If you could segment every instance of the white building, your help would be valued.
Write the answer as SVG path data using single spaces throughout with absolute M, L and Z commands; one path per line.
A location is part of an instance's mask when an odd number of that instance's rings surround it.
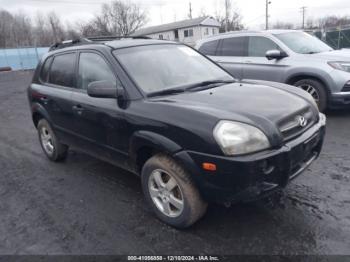
M 208 17 L 202 17 L 170 23 L 157 26 L 142 28 L 136 31 L 132 36 L 147 36 L 156 39 L 162 39 L 166 40 L 179 41 L 189 45 L 193 45 L 199 40 L 212 35 L 218 34 L 219 32 L 220 23 L 212 17 L 206 16 Z

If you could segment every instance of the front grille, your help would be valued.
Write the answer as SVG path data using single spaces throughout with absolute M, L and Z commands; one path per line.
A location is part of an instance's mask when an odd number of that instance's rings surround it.
M 345 84 L 342 90 L 342 92 L 350 92 L 350 84 L 346 84 L 346 86 Z
M 315 119 L 314 115 L 310 108 L 307 109 L 292 115 L 287 118 L 282 120 L 279 124 L 279 128 L 282 135 L 283 135 L 284 141 L 287 141 L 301 134 L 313 125 L 317 120 L 318 119 Z

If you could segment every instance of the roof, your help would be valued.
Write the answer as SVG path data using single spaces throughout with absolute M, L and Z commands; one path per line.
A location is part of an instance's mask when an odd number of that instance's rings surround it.
M 209 36 L 197 42 L 197 45 L 205 42 L 219 39 L 231 37 L 229 36 L 244 36 L 248 35 L 248 36 L 253 34 L 254 35 L 264 35 L 279 34 L 291 32 L 303 32 L 299 30 L 278 29 L 272 29 L 274 30 L 269 30 L 253 31 L 249 30 L 235 31 L 231 31 L 215 35 Z
M 136 39 L 123 39 L 121 40 L 107 41 L 83 44 L 78 44 L 56 49 L 54 49 L 50 51 L 43 56 L 43 59 L 46 59 L 47 56 L 63 52 L 70 51 L 83 50 L 85 49 L 100 50 L 104 48 L 108 48 L 115 49 L 132 47 L 149 45 L 170 44 L 180 44 L 177 42 L 162 40 L 158 40 Z
M 114 49 L 122 48 L 139 46 L 146 45 L 166 44 L 177 44 L 176 42 L 163 40 L 153 40 L 135 39 L 131 39 L 133 40 L 128 39 L 126 40 L 122 40 L 112 41 L 104 43 L 105 45 L 110 47 Z
M 205 16 L 204 17 L 200 17 L 192 19 L 189 19 L 161 25 L 142 28 L 133 33 L 132 36 L 139 36 L 168 31 L 169 31 L 177 29 L 201 25 L 207 19 L 213 17 Z M 216 25 L 219 26 L 219 25 L 220 24 Z

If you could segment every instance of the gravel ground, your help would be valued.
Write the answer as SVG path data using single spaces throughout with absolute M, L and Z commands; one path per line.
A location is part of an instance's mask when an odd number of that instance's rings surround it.
M 350 254 L 350 150 L 349 146 L 350 132 L 350 111 L 337 111 L 328 113 L 327 135 L 322 155 L 305 173 L 289 185 L 280 201 L 271 203 L 261 202 L 234 206 L 230 208 L 212 205 L 203 219 L 188 230 L 179 231 L 165 225 L 154 218 L 143 198 L 139 179 L 133 175 L 104 162 L 92 158 L 81 153 L 71 152 L 66 162 L 58 164 L 48 161 L 42 152 L 37 137 L 36 131 L 32 123 L 25 90 L 31 79 L 31 72 L 0 73 L 0 254 L 199 254 L 280 254 L 284 255 L 301 254 Z

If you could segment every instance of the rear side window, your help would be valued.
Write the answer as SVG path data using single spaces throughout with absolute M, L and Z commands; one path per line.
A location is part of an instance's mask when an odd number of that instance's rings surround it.
M 251 36 L 253 37 L 249 37 L 249 45 L 248 52 L 250 57 L 264 57 L 266 56 L 266 52 L 270 50 L 281 50 L 277 44 L 271 40 L 265 37 L 257 36 Z
M 216 51 L 219 41 L 217 40 L 213 41 L 212 41 L 204 43 L 199 49 L 199 53 L 200 52 L 205 55 L 214 56 L 216 55 Z
M 220 50 L 221 51 L 217 53 L 220 55 L 225 56 L 237 56 L 241 57 L 249 55 L 248 54 L 248 37 L 234 37 L 230 38 L 226 38 L 222 40 L 222 44 Z
M 69 87 L 75 87 L 75 68 L 76 54 L 74 53 L 70 53 L 68 54 L 64 54 L 55 56 L 51 66 L 49 77 L 49 83 L 62 86 Z
M 100 55 L 93 53 L 80 53 L 79 64 L 78 87 L 78 88 L 83 89 L 87 89 L 88 85 L 92 82 L 105 80 L 116 84 L 116 79 L 113 73 L 108 65 L 105 61 Z
M 48 81 L 48 75 L 50 67 L 52 61 L 52 57 L 48 57 L 50 58 L 47 58 L 41 70 L 40 77 L 41 81 L 46 82 Z

